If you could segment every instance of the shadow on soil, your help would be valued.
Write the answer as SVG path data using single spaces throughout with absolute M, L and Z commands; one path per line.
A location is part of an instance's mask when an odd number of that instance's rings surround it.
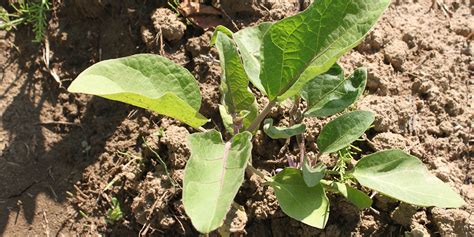
M 0 119 L 0 125 L 6 134 L 5 140 L 9 142 L 0 152 L 0 235 L 4 234 L 8 225 L 15 225 L 19 218 L 24 218 L 28 224 L 32 224 L 34 219 L 38 214 L 38 195 L 43 194 L 58 203 L 64 203 L 67 198 L 67 192 L 74 192 L 74 184 L 81 179 L 83 170 L 95 161 L 105 151 L 105 143 L 129 113 L 130 107 L 125 105 L 100 99 L 68 94 L 64 88 L 60 88 L 45 68 L 41 58 L 41 45 L 31 43 L 32 35 L 28 27 L 20 27 L 15 34 L 15 47 L 10 48 L 8 63 L 2 66 L 2 73 L 12 69 L 11 65 L 18 65 L 17 71 L 12 74 L 15 78 L 4 78 L 5 74 L 0 78 L 2 83 L 0 96 L 5 104 L 5 98 L 14 98 L 8 104 Z M 119 11 L 112 14 L 104 13 L 103 17 L 96 19 L 85 19 L 72 11 L 71 7 L 62 7 L 57 13 L 56 20 L 51 20 L 49 32 L 52 55 L 50 65 L 57 68 L 60 79 L 66 79 L 65 86 L 80 72 L 95 61 L 134 54 L 137 50 L 137 39 L 132 36 L 129 27 L 132 23 L 130 17 L 126 15 L 126 9 L 120 7 L 109 11 Z M 8 3 L 2 2 L 2 6 L 6 7 Z

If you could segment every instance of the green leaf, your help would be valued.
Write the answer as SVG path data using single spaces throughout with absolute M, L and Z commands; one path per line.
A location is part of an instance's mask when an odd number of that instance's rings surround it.
M 226 109 L 229 114 L 237 117 L 241 112 L 245 110 L 251 113 L 245 117 L 243 121 L 244 128 L 247 128 L 257 115 L 258 109 L 256 101 L 254 96 L 248 87 L 249 80 L 243 66 L 237 49 L 235 44 L 229 36 L 221 32 L 217 32 L 216 41 L 216 46 L 219 52 L 220 61 L 222 70 L 221 83 L 222 97 L 222 101 Z
M 202 233 L 208 233 L 216 229 L 221 226 L 232 203 L 244 179 L 245 168 L 251 156 L 252 145 L 251 140 L 251 133 L 245 132 L 237 134 L 230 142 L 224 143 L 219 132 L 213 130 L 205 133 L 196 133 L 189 136 L 188 140 L 191 151 L 191 156 L 186 166 L 183 183 L 183 202 L 185 210 L 197 230 Z
M 266 33 L 272 24 L 272 23 L 265 22 L 255 27 L 251 27 L 243 29 L 234 34 L 234 38 L 239 48 L 240 53 L 243 60 L 245 70 L 252 84 L 264 94 L 266 94 L 265 90 L 260 79 L 261 61 L 261 49 L 262 45 L 263 37 Z
M 362 158 L 355 166 L 353 174 L 360 184 L 393 198 L 418 206 L 435 206 L 443 208 L 457 208 L 466 204 L 463 199 L 446 184 L 430 173 L 419 159 L 400 150 L 389 150 L 378 152 Z
M 313 168 L 309 163 L 306 157 L 305 156 L 304 166 L 303 164 L 302 171 L 303 177 L 305 182 L 308 187 L 313 187 L 319 184 L 322 179 L 324 178 L 326 169 L 327 167 L 323 164 L 322 163 Z
M 368 195 L 361 191 L 345 184 L 337 182 L 333 182 L 331 186 L 333 188 L 346 198 L 353 204 L 359 208 L 359 209 L 363 209 L 368 208 L 372 205 L 372 200 Z
M 277 98 L 281 101 L 300 92 L 302 87 L 310 80 L 330 69 L 336 60 L 359 43 L 380 17 L 389 4 L 391 0 L 350 0 L 344 1 L 320 0 L 314 2 L 308 9 L 301 13 L 283 20 L 271 26 L 263 40 L 263 53 L 261 74 L 260 78 L 270 100 Z
M 325 193 L 324 187 L 320 184 L 313 187 L 308 187 L 305 182 L 301 173 L 301 171 L 293 168 L 286 168 L 275 176 L 270 184 L 274 188 L 275 194 L 282 209 L 287 215 L 306 224 L 320 229 L 324 228 L 327 222 L 329 214 L 329 201 Z
M 346 80 L 344 80 L 344 73 L 342 69 L 339 65 L 335 64 L 327 73 L 319 76 L 307 83 L 303 88 L 301 94 L 303 99 L 305 99 L 308 103 L 308 109 L 305 113 L 305 116 L 312 117 L 325 117 L 333 115 L 342 111 L 354 103 L 362 94 L 365 88 L 367 79 L 367 72 L 365 68 L 356 69 L 354 73 Z
M 287 128 L 277 127 L 273 126 L 273 119 L 269 118 L 266 118 L 264 122 L 263 129 L 264 131 L 270 138 L 275 139 L 286 139 L 296 135 L 304 133 L 307 127 L 303 124 L 297 124 Z
M 217 37 L 219 32 L 224 34 L 231 38 L 233 38 L 234 33 L 231 30 L 224 26 L 220 25 L 216 27 L 214 32 L 211 38 L 210 47 L 214 46 L 217 40 Z
M 112 197 L 111 207 L 108 209 L 107 213 L 106 222 L 113 224 L 122 218 L 123 218 L 123 213 L 120 207 L 120 204 L 117 198 L 116 197 Z
M 219 105 L 219 110 L 222 120 L 224 126 L 227 131 L 231 134 L 233 134 L 233 120 L 232 116 L 228 113 L 224 105 Z
M 339 86 L 341 86 L 344 80 L 344 69 L 340 65 L 336 63 L 325 73 L 317 76 L 303 87 L 301 93 L 301 97 L 308 102 L 308 107 L 313 107 L 317 104 L 329 97 Z
M 344 114 L 325 125 L 321 131 L 317 140 L 317 145 L 321 152 L 326 153 L 330 153 L 335 152 L 343 148 L 349 146 L 353 142 L 363 135 L 365 131 L 369 128 L 374 121 L 375 117 L 373 113 L 368 111 L 362 111 L 358 110 L 360 111 L 355 111 Z
M 140 54 L 127 57 L 103 61 L 93 65 L 80 74 L 73 82 L 67 90 L 74 93 L 83 93 L 90 94 L 126 103 L 150 110 L 177 119 L 194 127 L 199 127 L 207 123 L 208 119 L 203 116 L 198 112 L 201 104 L 201 98 L 199 88 L 197 82 L 189 71 L 184 68 L 161 56 L 149 54 Z

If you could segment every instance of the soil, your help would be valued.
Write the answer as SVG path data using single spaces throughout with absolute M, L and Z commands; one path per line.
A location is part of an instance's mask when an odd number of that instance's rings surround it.
M 188 134 L 196 131 L 176 121 L 131 106 L 94 97 L 68 93 L 65 89 L 79 73 L 95 62 L 140 53 L 157 53 L 165 56 L 189 69 L 199 81 L 203 98 L 202 113 L 217 122 L 205 127 L 223 129 L 218 114 L 220 71 L 215 50 L 208 47 L 212 32 L 192 25 L 172 11 L 166 1 L 154 0 L 139 4 L 134 1 L 75 0 L 54 2 L 49 18 L 47 34 L 49 54 L 45 44 L 32 44 L 33 34 L 27 25 L 10 32 L 0 31 L 0 235 L 7 236 L 93 235 L 132 236 L 136 235 L 159 236 L 197 235 L 183 209 L 181 194 L 183 169 L 190 152 L 184 141 Z M 325 231 L 309 227 L 284 215 L 279 208 L 272 189 L 263 185 L 258 177 L 247 177 L 236 198 L 238 204 L 228 216 L 226 224 L 236 235 L 269 236 L 471 236 L 474 231 L 474 191 L 472 183 L 474 172 L 472 137 L 474 73 L 473 47 L 469 37 L 474 28 L 473 1 L 443 1 L 452 14 L 450 18 L 439 8 L 430 9 L 432 0 L 394 1 L 379 23 L 363 42 L 339 61 L 349 72 L 362 65 L 370 70 L 367 92 L 355 106 L 377 112 L 375 125 L 367 134 L 367 140 L 358 144 L 365 154 L 388 148 L 403 149 L 420 158 L 435 175 L 452 186 L 467 201 L 467 206 L 457 209 L 420 208 L 400 203 L 380 195 L 375 195 L 373 208 L 361 211 L 340 197 L 331 195 L 331 214 Z M 230 28 L 251 26 L 263 21 L 277 20 L 303 10 L 310 1 L 221 1 L 220 5 L 225 13 L 223 17 Z M 259 131 L 254 140 L 253 161 L 257 168 L 269 174 L 286 165 L 285 158 L 296 156 L 297 146 L 291 142 L 284 151 L 284 141 L 271 140 Z M 315 139 L 321 128 L 328 120 L 305 119 L 308 128 L 306 146 L 309 155 L 317 154 Z M 120 220 L 107 220 L 107 214 L 112 205 L 112 198 L 117 198 L 124 215 Z M 269 114 L 280 124 L 287 124 L 288 108 L 283 104 Z M 328 166 L 334 165 L 334 157 L 322 157 Z M 61 79 L 61 87 L 53 78 L 54 73 Z M 265 104 L 266 98 L 259 98 L 260 104 Z M 44 57 L 49 58 L 49 68 L 45 62 Z M 205 1 L 209 6 L 217 1 Z M 1 5 L 7 8 L 6 0 Z

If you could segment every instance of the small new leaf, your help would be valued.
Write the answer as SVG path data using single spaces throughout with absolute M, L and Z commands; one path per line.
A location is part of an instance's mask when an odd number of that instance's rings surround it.
M 367 79 L 367 72 L 365 68 L 356 69 L 352 75 L 348 79 L 344 80 L 344 73 L 342 69 L 339 65 L 335 64 L 328 72 L 313 79 L 304 86 L 301 93 L 303 99 L 305 99 L 308 103 L 308 108 L 304 115 L 308 117 L 325 117 L 333 115 L 342 111 L 354 103 L 362 94 L 365 88 Z
M 219 110 L 222 121 L 225 128 L 228 133 L 233 134 L 234 130 L 233 129 L 233 119 L 232 117 L 227 110 L 225 106 L 221 105 L 219 105 Z
M 230 142 L 224 143 L 219 132 L 213 130 L 205 133 L 196 133 L 189 136 L 189 143 L 191 151 L 191 156 L 186 166 L 183 182 L 183 200 L 184 208 L 195 228 L 202 233 L 208 233 L 216 229 L 221 226 L 244 179 L 244 175 L 247 164 L 251 156 L 252 145 L 251 140 L 251 133 L 245 132 L 237 134 Z
M 273 126 L 273 119 L 269 118 L 267 118 L 264 122 L 263 129 L 264 131 L 270 138 L 275 139 L 286 139 L 296 135 L 304 133 L 307 127 L 303 124 L 297 124 L 287 128 L 277 127 Z
M 197 128 L 207 123 L 208 119 L 203 116 L 198 112 L 201 105 L 201 100 L 200 91 L 197 82 L 189 71 L 184 68 L 161 56 L 150 54 L 140 54 L 127 57 L 103 61 L 93 65 L 80 74 L 72 83 L 67 90 L 74 93 L 81 93 L 90 94 L 126 103 L 150 110 L 179 120 L 192 126 Z
M 360 184 L 393 198 L 418 206 L 435 206 L 443 208 L 457 208 L 465 205 L 464 200 L 446 184 L 430 173 L 419 159 L 400 150 L 388 150 L 378 152 L 362 158 L 355 166 L 353 174 Z
M 217 30 L 216 35 L 216 46 L 219 52 L 219 56 L 222 70 L 221 82 L 222 100 L 223 105 L 225 106 L 228 113 L 234 117 L 238 117 L 242 111 L 247 111 L 251 112 L 243 119 L 243 129 L 247 128 L 257 115 L 258 111 L 257 104 L 254 96 L 248 87 L 249 83 L 249 80 L 243 66 L 236 46 L 232 39 L 227 35 Z
M 330 122 L 322 129 L 317 140 L 317 145 L 321 152 L 326 153 L 330 153 L 335 152 L 343 148 L 349 146 L 353 142 L 363 135 L 365 131 L 369 128 L 375 119 L 374 113 L 367 111 L 362 111 L 358 110 L 360 111 L 355 111 L 344 114 Z
M 305 182 L 308 187 L 313 187 L 319 184 L 322 179 L 324 178 L 326 169 L 327 168 L 324 164 L 320 164 L 313 168 L 309 163 L 306 157 L 305 158 L 304 164 L 302 168 L 303 177 Z
M 286 168 L 275 176 L 270 184 L 275 189 L 275 194 L 283 212 L 289 216 L 306 224 L 321 229 L 325 227 L 329 216 L 329 202 L 322 184 L 319 184 L 313 187 L 307 187 L 300 170 L 292 168 Z
M 234 33 L 229 29 L 224 26 L 220 25 L 218 26 L 217 26 L 211 38 L 210 46 L 212 47 L 213 46 L 216 44 L 217 38 L 219 32 L 224 34 L 231 38 L 233 38 Z
M 368 195 L 361 191 L 345 184 L 337 182 L 333 182 L 331 185 L 332 188 L 336 190 L 343 196 L 349 200 L 349 201 L 360 209 L 362 209 L 369 208 L 372 204 L 372 200 Z
M 120 205 L 118 200 L 115 196 L 114 198 L 113 196 L 111 206 L 108 210 L 107 213 L 106 221 L 111 224 L 113 224 L 119 220 L 123 217 L 123 213 L 120 207 Z

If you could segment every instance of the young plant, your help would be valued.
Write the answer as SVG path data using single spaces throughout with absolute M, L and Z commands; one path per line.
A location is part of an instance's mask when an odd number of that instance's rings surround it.
M 17 1 L 10 1 L 10 7 L 14 8 L 14 13 L 8 13 L 4 8 L 0 7 L 0 29 L 10 30 L 15 27 L 21 24 L 31 24 L 35 35 L 33 42 L 41 42 L 44 38 L 45 30 L 47 26 L 46 14 L 49 10 L 50 4 L 48 0 L 35 0 L 33 1 L 19 0 Z
M 108 209 L 106 218 L 106 222 L 110 224 L 113 224 L 123 218 L 123 213 L 120 207 L 120 204 L 117 198 L 115 197 L 113 197 L 111 201 L 111 207 Z
M 304 132 L 306 128 L 301 122 L 304 117 L 327 117 L 343 112 L 359 98 L 365 88 L 367 75 L 365 68 L 358 69 L 346 79 L 342 68 L 336 64 L 337 59 L 357 45 L 373 26 L 389 4 L 390 0 L 320 0 L 315 2 L 304 12 L 275 23 L 266 23 L 234 33 L 223 27 L 217 27 L 212 42 L 218 49 L 222 68 L 221 87 L 222 98 L 220 108 L 222 119 L 231 138 L 224 141 L 221 134 L 214 129 L 190 135 L 188 141 L 191 151 L 191 156 L 185 169 L 183 188 L 183 201 L 185 210 L 197 230 L 206 234 L 221 226 L 244 179 L 245 171 L 262 176 L 273 189 L 282 209 L 287 215 L 313 227 L 324 228 L 329 216 L 329 202 L 326 192 L 333 192 L 344 196 L 360 209 L 372 206 L 372 200 L 363 192 L 355 188 L 357 183 L 387 196 L 419 206 L 458 207 L 464 205 L 464 200 L 447 185 L 429 173 L 420 160 L 400 150 L 381 151 L 364 157 L 358 161 L 353 169 L 347 170 L 353 154 L 351 143 L 360 138 L 376 119 L 372 112 L 358 110 L 342 114 L 322 128 L 316 143 L 320 154 L 315 158 L 306 157 L 305 151 Z M 104 61 L 96 64 L 83 72 L 69 87 L 69 91 L 91 94 L 145 108 L 172 117 L 200 130 L 209 121 L 199 111 L 201 99 L 197 82 L 187 70 L 160 56 L 147 54 L 141 54 L 128 57 Z M 300 161 L 289 160 L 290 167 L 284 169 L 273 177 L 266 177 L 251 165 L 252 137 L 272 108 L 290 98 L 294 101 L 289 128 L 274 127 L 271 119 L 265 120 L 263 128 L 267 135 L 276 139 L 290 139 L 295 135 L 299 145 Z M 249 88 L 249 82 L 269 99 L 269 103 L 259 112 L 255 97 Z M 339 154 L 337 166 L 330 170 L 317 160 L 322 154 Z M 298 108 L 302 98 L 307 102 L 307 107 L 303 112 Z

